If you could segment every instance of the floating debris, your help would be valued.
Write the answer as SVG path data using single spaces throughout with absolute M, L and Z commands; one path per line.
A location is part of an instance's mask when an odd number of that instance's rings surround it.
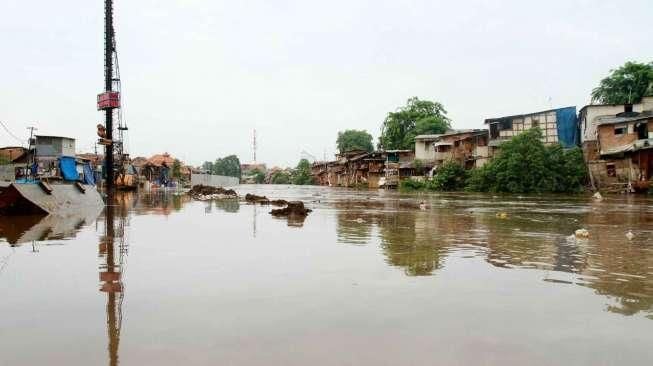
M 237 193 L 232 189 L 227 189 L 220 187 L 216 187 L 201 185 L 197 185 L 192 187 L 188 193 L 193 199 L 204 201 L 208 200 L 221 199 L 229 199 L 238 197 Z
M 632 232 L 633 231 L 628 231 L 626 234 L 626 238 L 629 240 L 633 240 L 635 236 Z
M 292 201 L 287 203 L 287 207 L 280 209 L 274 209 L 269 213 L 275 216 L 287 216 L 304 217 L 308 215 L 312 210 L 305 207 L 303 202 L 299 201 Z
M 496 217 L 502 219 L 506 219 L 508 218 L 508 214 L 505 212 L 501 212 L 496 214 Z
M 246 202 L 251 203 L 257 204 L 266 205 L 270 204 L 270 200 L 265 196 L 260 196 L 253 194 L 249 194 L 248 192 L 245 197 Z
M 583 228 L 581 229 L 576 230 L 574 234 L 576 238 L 589 238 L 589 231 Z
M 596 192 L 593 196 L 593 199 L 596 201 L 602 201 L 604 199 L 600 192 Z

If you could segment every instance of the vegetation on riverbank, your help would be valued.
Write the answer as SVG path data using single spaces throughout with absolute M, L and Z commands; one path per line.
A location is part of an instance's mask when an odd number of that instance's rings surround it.
M 541 141 L 542 134 L 539 129 L 531 129 L 502 144 L 499 154 L 491 161 L 480 168 L 467 171 L 457 163 L 452 161 L 446 163 L 439 167 L 433 177 L 424 181 L 407 180 L 401 183 L 400 188 L 405 191 L 417 190 L 438 191 L 459 191 L 525 193 L 572 193 L 582 191 L 586 180 L 586 169 L 580 148 L 564 149 L 558 144 L 547 146 Z

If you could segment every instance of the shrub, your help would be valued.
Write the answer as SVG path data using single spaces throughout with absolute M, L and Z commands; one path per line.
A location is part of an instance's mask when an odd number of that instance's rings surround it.
M 577 192 L 581 190 L 586 180 L 586 170 L 582 154 L 579 148 L 565 150 L 558 144 L 547 146 L 541 141 L 542 135 L 540 129 L 531 129 L 502 144 L 498 156 L 481 168 L 472 171 L 467 182 L 466 190 L 473 191 L 482 191 L 520 193 L 567 192 Z
M 444 191 L 459 191 L 464 189 L 465 187 L 468 176 L 468 172 L 461 165 L 454 161 L 448 161 L 437 168 L 436 173 L 430 182 L 431 190 Z

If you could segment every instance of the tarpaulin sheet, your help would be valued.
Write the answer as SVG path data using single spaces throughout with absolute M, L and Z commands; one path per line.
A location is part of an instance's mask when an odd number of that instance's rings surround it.
M 86 163 L 83 167 L 84 177 L 84 183 L 90 185 L 95 185 L 95 179 L 93 170 L 91 168 L 90 164 Z
M 563 147 L 568 148 L 574 147 L 579 145 L 579 130 L 576 111 L 576 107 L 567 107 L 567 108 L 556 109 L 556 116 L 558 137 L 558 141 Z
M 79 175 L 76 169 L 76 162 L 74 157 L 64 156 L 59 157 L 59 163 L 62 176 L 64 180 L 69 181 L 76 181 L 79 179 Z

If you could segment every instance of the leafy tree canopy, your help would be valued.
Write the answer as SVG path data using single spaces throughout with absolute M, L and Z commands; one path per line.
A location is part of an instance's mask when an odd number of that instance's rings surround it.
M 241 176 L 240 161 L 236 155 L 230 155 L 223 158 L 217 159 L 213 165 L 212 174 L 226 176 L 230 176 L 240 178 Z
M 379 147 L 387 150 L 394 149 L 414 149 L 414 138 L 419 134 L 438 134 L 446 132 L 450 127 L 450 119 L 445 115 L 447 113 L 442 104 L 432 101 L 421 100 L 416 97 L 408 99 L 406 106 L 400 108 L 395 112 L 390 112 L 384 121 L 382 126 L 381 135 L 379 139 Z
M 296 168 L 294 172 L 292 182 L 296 185 L 309 185 L 313 184 L 313 180 L 311 174 L 311 166 L 310 162 L 306 159 L 301 159 Z
M 202 164 L 202 169 L 205 171 L 211 172 L 213 171 L 213 167 L 214 163 L 209 161 L 207 161 Z
M 610 75 L 600 81 L 600 85 L 591 91 L 592 101 L 607 104 L 621 104 L 634 103 L 638 101 L 644 96 L 653 95 L 653 62 L 646 63 L 626 62 L 623 66 L 610 71 Z
M 254 177 L 254 181 L 256 184 L 260 184 L 264 183 L 265 177 L 265 173 L 257 169 L 255 169 L 251 171 L 251 175 Z
M 277 171 L 272 174 L 271 179 L 271 181 L 270 179 L 271 184 L 290 184 L 291 182 L 291 178 L 289 174 L 283 171 Z
M 174 159 L 172 167 L 172 177 L 178 179 L 179 179 L 182 177 L 181 168 L 181 163 L 178 159 Z
M 352 129 L 342 132 L 338 133 L 337 143 L 337 147 L 340 153 L 344 153 L 348 151 L 359 150 L 363 150 L 369 152 L 373 151 L 372 135 L 365 130 L 357 130 Z

